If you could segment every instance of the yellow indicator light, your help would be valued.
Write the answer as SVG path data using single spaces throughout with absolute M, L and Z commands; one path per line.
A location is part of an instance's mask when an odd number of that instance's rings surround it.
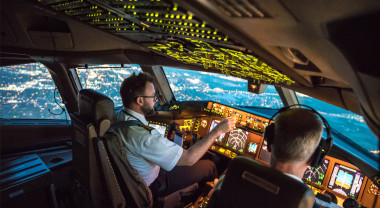
M 186 19 L 186 15 L 182 15 L 182 19 Z
M 192 20 L 193 14 L 191 13 L 189 13 L 188 19 L 191 20 Z
M 174 18 L 174 14 L 172 14 L 171 13 L 170 18 Z
M 196 32 L 198 33 L 199 31 L 197 28 Z
M 199 24 L 197 23 L 196 22 L 195 27 L 199 27 Z
M 190 23 L 189 26 L 192 26 L 193 24 L 194 23 Z
M 177 11 L 177 8 L 178 6 L 175 2 L 174 4 L 173 11 Z
M 180 17 L 180 15 L 178 13 L 176 16 L 176 19 L 179 19 Z
M 146 16 L 149 16 L 149 13 L 146 13 Z
M 133 15 L 136 15 L 137 14 L 136 10 L 134 13 L 133 11 Z
M 124 5 L 124 8 L 127 8 L 127 6 L 128 5 Z M 129 6 L 128 6 L 129 9 L 131 7 Z
M 227 35 L 224 39 L 224 41 L 227 41 L 228 39 Z
M 182 25 L 182 22 L 177 23 L 180 25 Z
M 169 14 L 165 14 L 165 18 L 168 18 L 169 16 Z
M 207 31 L 207 34 L 211 34 L 211 31 Z
M 218 36 L 218 40 L 221 40 L 223 38 L 219 37 Z
M 153 17 L 154 15 L 154 13 L 151 13 L 150 16 Z
M 155 13 L 155 17 L 158 17 L 159 15 L 159 13 Z
M 205 27 L 206 23 L 204 21 L 201 26 L 201 27 Z
M 191 29 L 189 30 L 192 32 L 195 30 Z
M 209 43 L 197 40 L 193 40 L 189 38 L 185 38 L 194 45 L 194 48 L 183 53 L 184 50 L 182 44 L 177 42 L 171 42 L 165 45 L 161 44 L 148 47 L 163 53 L 164 53 L 178 60 L 186 63 L 203 65 L 205 69 L 211 68 L 220 70 L 223 74 L 232 75 L 236 77 L 242 77 L 251 78 L 258 82 L 263 81 L 267 83 L 280 83 L 288 85 L 295 83 L 295 82 L 266 64 L 260 61 L 254 56 L 238 51 L 222 48 L 216 48 L 212 46 Z M 195 35 L 199 38 L 199 33 Z
M 132 5 L 132 9 L 135 9 L 135 5 Z
M 186 22 L 184 24 L 186 27 L 188 23 Z

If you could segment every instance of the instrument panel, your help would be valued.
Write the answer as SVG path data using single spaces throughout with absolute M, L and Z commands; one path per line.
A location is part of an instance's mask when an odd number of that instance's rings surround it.
M 213 102 L 208 102 L 207 107 L 203 107 L 201 111 L 210 113 L 209 115 L 195 118 L 173 120 L 179 127 L 180 131 L 185 132 L 184 139 L 184 148 L 188 147 L 205 136 L 221 121 L 227 117 L 235 117 L 237 122 L 235 128 L 230 132 L 223 134 L 216 138 L 210 150 L 218 154 L 232 159 L 238 156 L 244 156 L 255 160 L 265 165 L 270 165 L 271 154 L 268 150 L 266 142 L 263 138 L 263 134 L 265 127 L 269 125 L 269 119 L 264 117 Z M 346 162 L 327 156 L 320 167 L 316 168 L 308 168 L 305 172 L 303 179 L 316 193 L 329 194 L 333 193 L 338 198 L 338 205 L 342 205 L 343 202 L 348 196 L 360 202 L 364 194 L 368 194 L 363 190 L 368 186 L 367 181 L 371 182 L 358 168 Z

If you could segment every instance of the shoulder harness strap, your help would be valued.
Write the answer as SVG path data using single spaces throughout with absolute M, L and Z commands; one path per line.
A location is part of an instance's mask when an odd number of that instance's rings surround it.
M 110 126 L 111 127 L 109 128 L 114 130 L 120 128 L 134 126 L 139 126 L 143 128 L 151 133 L 151 132 L 154 128 L 143 124 L 143 123 L 138 120 L 130 120 L 128 121 L 123 121 L 115 123 Z

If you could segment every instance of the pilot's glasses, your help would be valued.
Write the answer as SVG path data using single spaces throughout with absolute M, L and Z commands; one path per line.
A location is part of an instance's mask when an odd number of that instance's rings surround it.
M 153 98 L 154 101 L 158 101 L 159 94 L 157 93 L 156 93 L 152 96 L 138 96 L 135 98 L 140 97 L 149 98 Z

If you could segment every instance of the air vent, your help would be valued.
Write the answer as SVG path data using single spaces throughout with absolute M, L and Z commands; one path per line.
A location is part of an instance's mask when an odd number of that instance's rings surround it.
M 222 11 L 227 15 L 231 17 L 246 18 L 263 18 L 268 16 L 260 9 L 258 7 L 253 1 L 249 0 L 209 0 L 215 3 L 221 11 Z

